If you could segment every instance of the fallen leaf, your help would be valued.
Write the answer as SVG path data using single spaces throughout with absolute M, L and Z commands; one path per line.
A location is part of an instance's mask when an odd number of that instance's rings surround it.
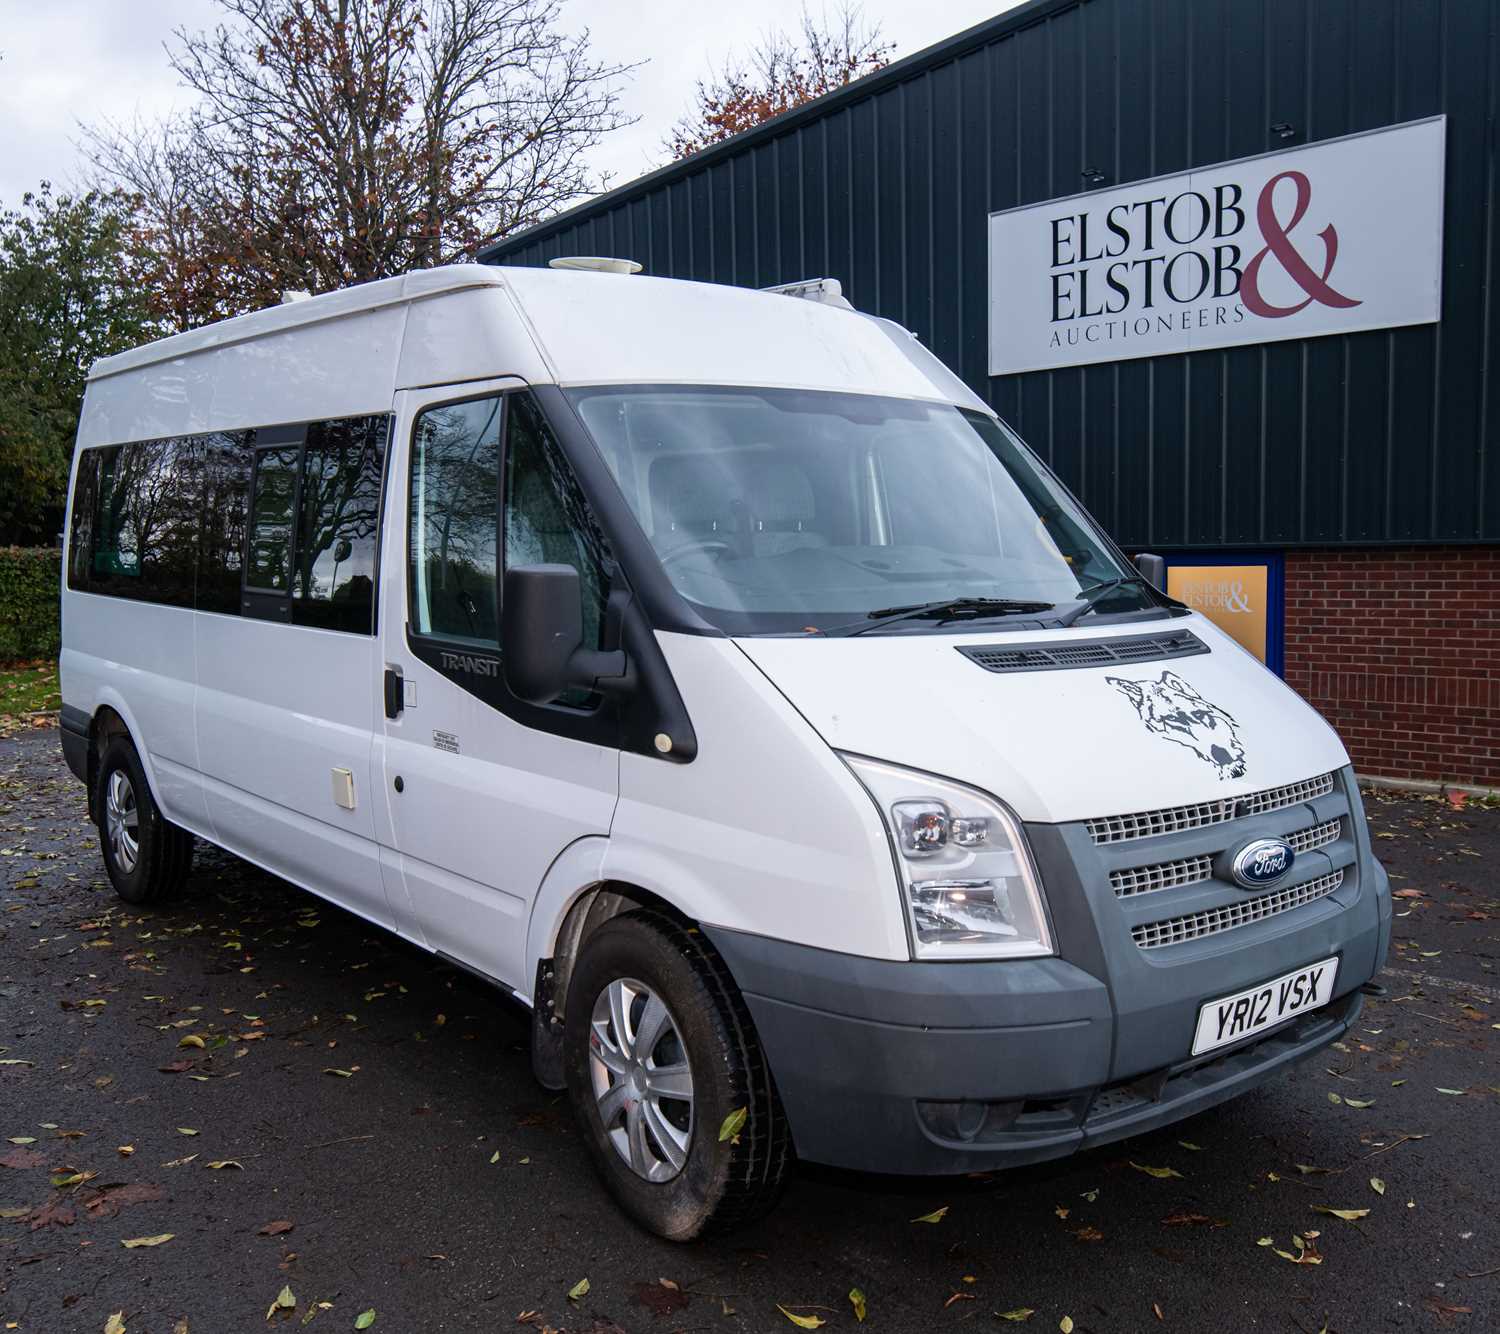
M 1027 1321 L 1035 1312 L 1033 1308 L 1019 1308 L 1006 1312 L 996 1312 L 995 1315 L 1000 1319 L 1017 1323 Z
M 1164 1321 L 1165 1317 L 1162 1309 L 1159 1303 L 1153 1301 L 1152 1306 L 1153 1313 L 1159 1321 Z
M 276 1220 L 266 1224 L 259 1230 L 258 1234 L 264 1236 L 278 1236 L 290 1232 L 295 1226 L 291 1220 Z
M 1069 1216 L 1070 1210 L 1066 1207 L 1059 1205 L 1054 1207 L 1054 1213 L 1059 1219 L 1066 1220 Z
M 1377 1177 L 1373 1177 L 1368 1181 L 1371 1187 L 1378 1195 L 1384 1195 L 1385 1191 L 1385 1184 L 1383 1180 Z
M 949 1206 L 944 1205 L 932 1212 L 909 1220 L 913 1223 L 919 1223 L 936 1224 L 941 1222 L 949 1210 Z
M 863 1323 L 866 1317 L 867 1310 L 866 1299 L 861 1289 L 855 1287 L 849 1291 L 848 1298 L 851 1303 L 857 1321 Z
M 167 1233 L 158 1235 L 122 1240 L 123 1248 L 131 1249 L 153 1247 L 161 1245 L 171 1240 L 175 1234 Z
M 205 1041 L 201 1036 L 194 1034 L 191 1034 L 181 1037 L 177 1045 L 182 1048 L 191 1048 L 204 1049 L 206 1046 Z
M 372 1308 L 365 1311 L 359 1314 L 356 1319 L 354 1325 L 354 1330 L 365 1330 L 373 1326 L 376 1320 L 376 1311 Z
M 244 1170 L 243 1164 L 235 1160 L 219 1160 L 209 1162 L 205 1164 L 205 1169 L 216 1170 L 233 1169 Z
M 1464 1096 L 1465 1090 L 1449 1088 L 1440 1087 L 1436 1088 L 1437 1093 L 1453 1096 Z
M 1190 1151 L 1199 1152 L 1203 1151 L 1201 1146 L 1193 1142 L 1184 1140 L 1177 1141 L 1181 1147 Z
M 270 1320 L 278 1310 L 290 1310 L 295 1308 L 296 1300 L 289 1286 L 284 1286 L 272 1303 L 267 1312 L 266 1319 Z
M 146 1183 L 123 1183 L 115 1185 L 107 1185 L 96 1190 L 92 1197 L 84 1200 L 84 1207 L 90 1216 L 96 1218 L 111 1218 L 117 1215 L 121 1209 L 136 1204 L 155 1202 L 164 1198 L 165 1193 L 161 1187 Z
M 1201 1213 L 1181 1211 L 1167 1216 L 1161 1220 L 1162 1225 L 1175 1227 L 1194 1226 L 1204 1226 L 1214 1229 L 1220 1229 L 1229 1226 L 1228 1219 L 1214 1218 Z
M 1096 1188 L 1081 1193 L 1080 1197 L 1087 1202 L 1092 1203 L 1096 1201 L 1100 1191 Z
M 31 1212 L 27 1218 L 30 1230 L 35 1231 L 47 1226 L 71 1226 L 76 1220 L 76 1214 L 71 1204 L 61 1198 L 55 1198 Z
M 177 1127 L 178 1133 L 187 1136 L 195 1136 L 200 1133 L 197 1129 L 184 1127 Z
M 125 1334 L 126 1328 L 123 1317 L 123 1312 L 116 1312 L 109 1316 L 104 1327 L 103 1334 Z
M 589 1292 L 590 1288 L 589 1279 L 586 1277 L 581 1279 L 568 1291 L 567 1295 L 568 1299 L 575 1302 L 579 1300 Z
M 1099 1230 L 1087 1224 L 1073 1232 L 1080 1242 L 1097 1242 L 1104 1240 L 1104 1234 Z
M 724 1118 L 720 1128 L 718 1138 L 720 1143 L 732 1140 L 738 1135 L 745 1125 L 748 1115 L 748 1108 L 742 1107 L 732 1111 Z
M 1134 1169 L 1158 1179 L 1182 1178 L 1183 1174 L 1170 1167 L 1156 1167 L 1140 1164 L 1131 1160 L 1130 1165 Z
M 498 1163 L 500 1158 L 500 1154 L 498 1150 L 494 1151 L 489 1161 L 490 1164 Z
M 794 1314 L 778 1303 L 777 1308 L 787 1319 L 800 1328 L 809 1329 L 817 1329 L 827 1322 L 815 1315 L 803 1316 Z
M 336 1068 L 323 1068 L 323 1073 L 343 1078 L 353 1078 L 353 1071 Z
M 1370 1107 L 1374 1105 L 1375 1099 L 1361 1100 L 1348 1098 L 1344 1100 L 1346 1106 L 1357 1109 L 1362 1109 Z
M 1316 1175 L 1331 1174 L 1333 1170 L 1317 1166 L 1298 1163 L 1294 1165 L 1297 1171 L 1303 1175 Z
M 1360 1209 L 1338 1209 L 1315 1204 L 1312 1208 L 1314 1212 L 1336 1217 L 1348 1221 L 1355 1221 L 1365 1217 L 1372 1211 L 1368 1208 Z
M 1070 1315 L 1064 1315 L 1059 1322 L 1059 1329 L 1062 1334 L 1072 1334 L 1074 1327 L 1074 1323 Z
M 8 1142 L 15 1145 L 22 1146 L 33 1144 L 36 1142 L 35 1137 L 18 1136 L 9 1138 Z

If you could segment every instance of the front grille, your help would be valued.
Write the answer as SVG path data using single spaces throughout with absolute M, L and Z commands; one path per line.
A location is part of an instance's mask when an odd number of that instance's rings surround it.
M 1338 818 L 1309 828 L 1297 831 L 1287 836 L 1287 841 L 1298 855 L 1324 847 L 1339 840 L 1342 833 L 1342 821 Z
M 1183 887 L 1211 879 L 1214 859 L 1207 854 L 1181 860 L 1130 869 L 1117 870 L 1110 873 L 1110 882 L 1116 897 L 1122 897 Z
M 1101 639 L 1093 641 L 1068 640 L 1010 645 L 959 646 L 957 651 L 987 670 L 997 673 L 1056 670 L 1118 665 L 1197 655 L 1210 652 L 1208 646 L 1190 631 L 1182 630 L 1158 634 Z
M 1105 844 L 1184 831 L 1218 824 L 1295 805 L 1327 794 L 1334 789 L 1334 775 L 1329 773 L 1318 777 L 1246 795 L 1193 804 L 1091 819 L 1086 824 L 1094 844 Z
M 1109 878 L 1113 892 L 1120 898 L 1189 886 L 1211 879 L 1213 875 L 1213 855 L 1201 854 L 1183 859 L 1111 871 Z M 1342 823 L 1339 818 L 1286 835 L 1287 841 L 1298 855 L 1324 847 L 1338 840 L 1342 831 Z
M 1131 935 L 1137 945 L 1144 950 L 1174 945 L 1224 932 L 1286 912 L 1331 894 L 1343 883 L 1344 871 L 1340 870 L 1316 879 L 1221 906 L 1161 921 L 1133 926 Z

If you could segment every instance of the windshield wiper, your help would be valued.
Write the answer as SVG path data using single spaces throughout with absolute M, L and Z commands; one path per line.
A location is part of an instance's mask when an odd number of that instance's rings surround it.
M 1094 609 L 1095 605 L 1111 592 L 1122 587 L 1134 584 L 1141 584 L 1155 592 L 1155 586 L 1142 575 L 1129 575 L 1096 583 L 1081 591 L 1079 604 L 1059 618 L 1057 623 L 1062 626 L 1071 626 L 1085 614 Z
M 836 626 L 820 631 L 823 635 L 851 637 L 901 621 L 929 618 L 942 622 L 1048 611 L 1056 604 L 1050 602 L 1018 599 L 966 597 L 871 610 L 861 621 Z

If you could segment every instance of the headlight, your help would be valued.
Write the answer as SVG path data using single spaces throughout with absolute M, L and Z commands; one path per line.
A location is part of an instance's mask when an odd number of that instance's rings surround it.
M 1040 887 L 1016 821 L 997 801 L 977 790 L 883 762 L 843 754 L 843 758 L 874 798 L 896 847 L 904 897 L 917 957 L 930 959 L 1036 957 L 1054 953 Z

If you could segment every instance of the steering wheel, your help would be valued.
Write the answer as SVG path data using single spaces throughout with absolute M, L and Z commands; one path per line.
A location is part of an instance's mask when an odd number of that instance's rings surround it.
M 732 544 L 721 539 L 707 538 L 688 542 L 659 557 L 663 567 L 692 555 L 705 554 L 721 557 L 733 550 Z

